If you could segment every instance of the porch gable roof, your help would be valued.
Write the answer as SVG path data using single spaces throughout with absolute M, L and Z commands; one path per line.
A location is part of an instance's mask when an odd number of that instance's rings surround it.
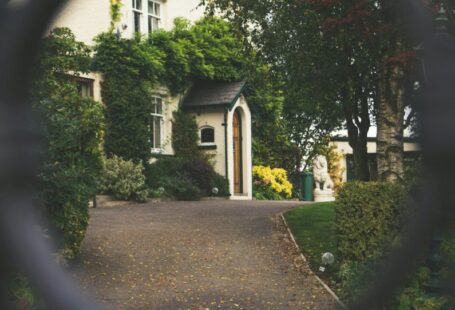
M 209 107 L 231 107 L 237 100 L 241 94 L 246 82 L 244 81 L 224 82 L 226 81 L 198 81 L 191 87 L 183 99 L 181 105 L 183 109 L 189 109 Z

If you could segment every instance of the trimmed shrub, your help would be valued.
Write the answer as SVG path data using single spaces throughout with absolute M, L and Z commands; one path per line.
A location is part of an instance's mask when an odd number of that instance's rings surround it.
M 374 281 L 376 267 L 382 262 L 380 261 L 393 246 L 399 246 L 398 236 L 403 225 L 407 210 L 406 204 L 407 200 L 407 192 L 404 186 L 397 184 L 382 182 L 350 182 L 343 185 L 338 194 L 335 206 L 335 219 L 336 233 L 338 240 L 337 251 L 337 257 L 340 264 L 340 270 L 338 274 L 341 284 L 341 296 L 345 301 L 350 302 L 358 296 L 368 284 Z
M 209 196 L 228 197 L 231 195 L 229 191 L 229 184 L 227 179 L 221 175 L 215 172 L 212 176 L 210 186 L 210 191 Z M 211 191 L 215 188 L 219 189 L 218 190 L 218 193 L 214 193 Z
M 213 196 L 212 190 L 214 186 L 218 188 L 218 192 L 215 196 L 225 197 L 229 195 L 228 184 L 226 179 L 222 176 L 216 173 L 213 168 L 206 159 L 202 158 L 196 159 L 191 159 L 176 157 L 168 157 L 160 159 L 146 168 L 146 178 L 147 186 L 154 191 L 161 187 L 163 187 L 167 195 L 179 200 L 198 200 L 204 196 Z
M 253 194 L 256 199 L 263 200 L 275 200 L 288 199 L 292 197 L 292 184 L 288 181 L 287 176 L 287 172 L 283 169 L 277 168 L 273 168 L 262 166 L 253 166 Z
M 386 245 L 391 244 L 403 223 L 404 216 L 406 213 L 406 206 L 405 206 L 407 194 L 404 187 L 398 184 L 387 183 L 383 182 L 351 182 L 345 184 L 341 189 L 338 195 L 336 203 L 336 225 L 338 240 L 338 253 L 340 261 L 351 261 L 362 262 L 372 257 L 376 257 L 382 253 Z
M 144 168 L 141 162 L 137 164 L 130 160 L 125 160 L 120 157 L 114 155 L 113 157 L 105 160 L 105 165 L 100 182 L 100 191 L 104 193 L 113 195 L 116 199 L 124 200 L 145 201 L 147 198 L 147 193 L 145 183 Z

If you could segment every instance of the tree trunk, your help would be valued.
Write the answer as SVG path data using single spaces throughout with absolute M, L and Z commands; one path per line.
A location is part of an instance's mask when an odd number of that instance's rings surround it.
M 367 145 L 367 141 L 358 141 L 354 146 L 350 144 L 353 149 L 354 169 L 355 179 L 361 181 L 369 181 L 370 179 L 369 163 L 368 158 Z
M 402 181 L 404 173 L 404 151 L 403 147 L 404 113 L 404 99 L 405 73 L 403 67 L 399 64 L 385 64 L 383 66 L 379 82 L 379 96 L 377 120 L 377 152 L 378 174 L 379 179 L 384 181 L 393 182 Z
M 360 108 L 362 117 L 359 119 L 353 109 L 353 105 L 344 105 L 344 111 L 346 120 L 349 144 L 353 150 L 354 164 L 354 179 L 361 181 L 370 181 L 370 176 L 367 147 L 367 136 L 370 125 L 370 121 L 368 111 L 368 105 L 366 100 L 361 103 L 361 108 Z

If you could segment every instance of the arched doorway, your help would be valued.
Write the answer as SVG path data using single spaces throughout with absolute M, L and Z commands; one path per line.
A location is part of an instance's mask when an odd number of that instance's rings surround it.
M 233 119 L 233 148 L 234 170 L 234 193 L 239 194 L 243 193 L 243 182 L 242 174 L 243 176 L 242 157 L 242 128 L 240 113 L 238 109 L 234 112 Z

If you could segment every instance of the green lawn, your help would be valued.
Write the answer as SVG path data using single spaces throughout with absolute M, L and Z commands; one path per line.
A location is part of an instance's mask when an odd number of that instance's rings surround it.
M 299 246 L 308 260 L 313 271 L 317 272 L 321 264 L 321 257 L 323 253 L 330 252 L 336 256 L 335 218 L 335 205 L 332 201 L 328 203 L 319 203 L 307 205 L 299 208 L 293 209 L 285 213 L 284 216 Z M 327 270 L 325 274 L 332 275 L 337 268 L 336 264 Z

